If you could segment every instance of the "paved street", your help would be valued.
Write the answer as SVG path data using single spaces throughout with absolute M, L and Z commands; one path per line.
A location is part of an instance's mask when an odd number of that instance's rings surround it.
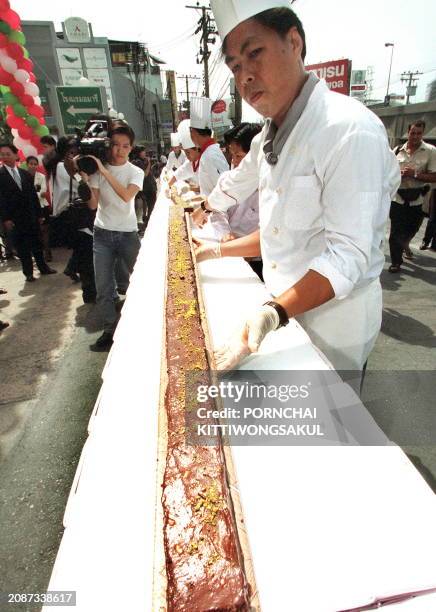
M 0 338 L 0 561 L 1 591 L 10 590 L 39 592 L 46 588 L 62 533 L 62 517 L 77 463 L 86 435 L 87 424 L 100 386 L 100 375 L 107 355 L 89 352 L 88 346 L 100 332 L 95 307 L 82 305 L 80 288 L 62 274 L 42 278 L 32 285 L 24 285 L 18 262 L 0 265 L 0 285 L 10 292 L 0 298 L 1 318 L 12 323 Z M 418 251 L 419 235 L 412 246 L 416 254 L 415 259 L 404 266 L 404 272 L 398 275 L 383 272 L 384 302 L 383 328 L 369 363 L 364 395 L 369 409 L 391 438 L 401 444 L 436 492 L 436 459 L 433 376 L 427 373 L 436 371 L 436 314 L 435 305 L 436 253 Z M 62 272 L 68 253 L 57 251 L 54 267 Z M 31 609 L 15 605 L 11 611 Z

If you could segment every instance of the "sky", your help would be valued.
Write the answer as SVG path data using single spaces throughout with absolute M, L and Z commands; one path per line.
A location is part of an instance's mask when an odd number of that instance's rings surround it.
M 387 41 L 394 44 L 390 93 L 405 94 L 405 84 L 401 83 L 401 73 L 408 71 L 420 71 L 417 94 L 411 101 L 420 102 L 425 100 L 427 84 L 436 79 L 436 0 L 416 0 L 412 3 L 406 0 L 295 0 L 293 8 L 302 21 L 306 33 L 307 47 L 306 63 L 310 64 L 334 59 L 347 58 L 352 60 L 354 69 L 374 68 L 373 97 L 383 99 L 386 93 L 391 49 L 384 46 Z M 193 34 L 201 11 L 185 8 L 185 4 L 196 5 L 196 1 L 174 0 L 125 0 L 121 2 L 90 0 L 38 0 L 32 3 L 27 0 L 10 0 L 11 7 L 25 20 L 53 21 L 60 30 L 62 20 L 70 16 L 81 16 L 92 24 L 94 35 L 123 40 L 137 40 L 148 45 L 150 52 L 166 62 L 164 68 L 176 70 L 180 74 L 202 76 L 202 66 L 196 63 L 200 37 Z M 230 72 L 218 59 L 219 37 L 216 45 L 212 47 L 211 68 L 211 98 L 227 96 Z M 201 95 L 202 79 L 190 81 L 190 92 Z M 186 90 L 184 78 L 177 81 L 179 92 Z M 244 107 L 244 118 L 253 119 L 253 115 Z

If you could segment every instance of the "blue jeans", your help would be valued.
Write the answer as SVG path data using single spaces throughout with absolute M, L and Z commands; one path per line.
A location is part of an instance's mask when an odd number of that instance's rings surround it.
M 97 294 L 97 302 L 102 314 L 104 325 L 104 331 L 113 333 L 118 317 L 114 301 L 116 293 L 115 278 L 115 267 L 117 259 L 121 260 L 130 274 L 133 270 L 140 247 L 140 241 L 137 232 L 124 232 L 105 230 L 94 226 L 94 239 L 93 244 L 95 279 Z

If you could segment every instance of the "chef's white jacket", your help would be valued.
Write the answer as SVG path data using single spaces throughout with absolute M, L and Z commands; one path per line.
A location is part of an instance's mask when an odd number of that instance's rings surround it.
M 259 187 L 260 234 L 265 283 L 272 295 L 277 296 L 295 284 L 310 270 L 314 270 L 329 280 L 335 293 L 335 299 L 297 318 L 317 345 L 323 350 L 336 368 L 362 368 L 375 341 L 381 324 L 381 290 L 379 280 L 384 261 L 383 245 L 390 202 L 400 183 L 399 165 L 389 146 L 384 126 L 374 113 L 355 100 L 330 91 L 324 81 L 320 81 L 315 87 L 300 118 L 288 137 L 275 166 L 267 164 L 263 151 L 265 129 L 252 141 L 251 150 L 238 167 L 221 177 L 208 199 L 210 208 L 223 211 L 246 198 Z
M 182 166 L 181 166 L 173 173 L 177 181 L 189 181 L 193 183 L 198 186 L 199 182 L 198 177 L 198 168 L 194 171 L 192 163 L 187 159 Z
M 174 168 L 177 169 L 181 167 L 185 162 L 187 160 L 186 155 L 183 150 L 180 153 L 179 157 L 177 158 L 174 151 L 170 151 L 166 165 L 166 169 L 172 172 Z
M 229 208 L 226 212 L 214 212 L 209 215 L 209 219 L 213 227 L 218 238 L 220 239 L 229 234 L 233 235 L 237 238 L 250 234 L 259 229 L 259 195 L 257 190 L 242 202 Z
M 220 148 L 219 144 L 215 143 L 207 147 L 207 148 L 201 155 L 198 173 L 200 190 L 200 193 L 205 196 L 209 196 L 216 185 L 221 174 L 229 170 L 229 166 L 227 161 Z M 236 202 L 232 202 L 233 205 Z

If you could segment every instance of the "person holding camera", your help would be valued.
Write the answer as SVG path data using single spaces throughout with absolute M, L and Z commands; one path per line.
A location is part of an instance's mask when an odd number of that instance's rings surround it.
M 102 313 L 104 325 L 103 335 L 90 348 L 95 351 L 104 351 L 110 348 L 118 317 L 116 306 L 115 268 L 117 259 L 120 259 L 131 274 L 139 251 L 140 245 L 135 207 L 135 196 L 143 188 L 144 174 L 143 170 L 129 162 L 129 155 L 133 147 L 135 135 L 129 125 L 119 123 L 109 127 L 108 137 L 110 141 L 108 162 L 104 163 L 95 156 L 90 156 L 97 164 L 97 172 L 89 177 L 82 171 L 82 177 L 89 187 L 87 196 L 81 195 L 91 209 L 97 210 L 94 226 L 94 265 L 97 301 Z
M 38 171 L 39 161 L 36 156 L 28 156 L 26 159 L 27 170 L 33 178 L 35 187 L 43 215 L 44 220 L 40 227 L 41 238 L 43 245 L 45 261 L 49 262 L 52 261 L 52 255 L 49 243 L 49 229 L 50 207 L 48 199 L 48 189 L 45 175 L 41 172 Z

